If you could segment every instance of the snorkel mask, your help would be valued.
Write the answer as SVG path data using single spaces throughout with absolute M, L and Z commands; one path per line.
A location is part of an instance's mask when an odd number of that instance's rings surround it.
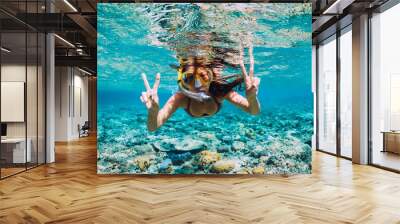
M 179 90 L 186 96 L 190 98 L 200 102 L 204 102 L 208 101 L 212 99 L 212 97 L 208 95 L 203 91 L 194 91 L 200 89 L 205 86 L 209 86 L 212 81 L 212 75 L 208 75 L 208 79 L 206 80 L 196 73 L 190 74 L 185 73 L 187 72 L 183 72 L 183 68 L 179 68 L 178 71 L 178 82 Z

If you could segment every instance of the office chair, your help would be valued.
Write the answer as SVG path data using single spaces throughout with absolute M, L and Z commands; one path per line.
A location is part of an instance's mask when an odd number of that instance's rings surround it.
M 89 134 L 90 124 L 89 126 L 89 121 L 85 121 L 84 125 L 80 127 L 80 125 L 78 124 L 79 138 L 83 137 L 87 137 Z

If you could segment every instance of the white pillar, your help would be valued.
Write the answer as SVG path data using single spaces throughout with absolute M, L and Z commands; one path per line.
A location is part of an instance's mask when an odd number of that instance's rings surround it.
M 54 142 L 55 124 L 55 45 L 54 34 L 50 33 L 46 35 L 46 97 L 46 163 L 50 163 L 55 162 L 55 146 Z M 54 5 L 48 0 L 46 6 L 47 8 L 46 12 L 54 12 Z
M 46 141 L 47 145 L 46 152 L 46 163 L 51 163 L 55 161 L 55 147 L 54 143 L 55 123 L 55 69 L 54 71 L 55 65 L 55 57 L 54 50 L 55 46 L 54 41 L 54 34 L 47 34 L 46 40 L 47 50 L 46 54 L 47 60 L 47 68 L 46 75 L 47 73 L 46 82 L 46 106 L 47 104 L 46 111 Z
M 352 80 L 352 96 L 353 94 L 352 105 L 352 162 L 359 164 L 368 164 L 368 15 L 365 14 L 353 20 L 352 27 L 352 67 L 352 71 L 353 75 Z

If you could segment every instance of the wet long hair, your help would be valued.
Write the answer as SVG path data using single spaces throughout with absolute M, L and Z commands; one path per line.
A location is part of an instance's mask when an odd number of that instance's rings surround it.
M 210 83 L 209 90 L 210 94 L 214 97 L 219 97 L 217 98 L 223 97 L 237 87 L 239 89 L 244 80 L 243 81 L 243 77 L 236 75 L 235 79 L 234 80 L 229 82 L 227 79 L 221 78 Z

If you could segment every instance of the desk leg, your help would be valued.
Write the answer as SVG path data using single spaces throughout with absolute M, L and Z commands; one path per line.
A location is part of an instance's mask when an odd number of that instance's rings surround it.
M 383 133 L 383 150 L 380 152 L 386 152 L 386 135 L 387 134 Z

